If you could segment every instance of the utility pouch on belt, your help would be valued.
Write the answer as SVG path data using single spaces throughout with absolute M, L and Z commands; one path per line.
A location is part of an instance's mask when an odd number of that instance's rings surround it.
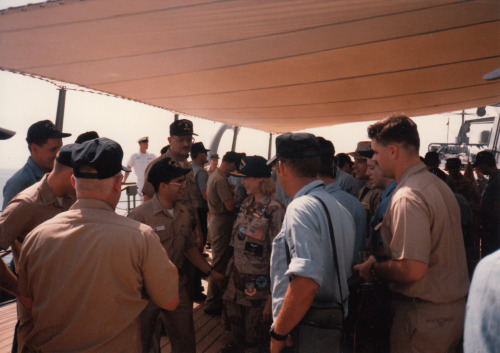
M 311 307 L 300 322 L 291 333 L 294 344 L 293 351 L 298 353 L 302 353 L 306 352 L 310 353 L 335 352 L 337 347 L 341 347 L 343 338 L 343 324 L 344 312 L 343 308 L 317 308 Z

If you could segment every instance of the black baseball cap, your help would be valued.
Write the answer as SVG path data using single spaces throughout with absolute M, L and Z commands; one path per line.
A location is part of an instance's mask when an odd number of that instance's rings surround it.
M 6 140 L 10 138 L 14 135 L 16 134 L 16 132 L 11 130 L 5 129 L 0 127 L 0 140 Z
M 122 170 L 128 172 L 132 170 L 123 166 L 122 167 L 123 151 L 120 145 L 115 141 L 105 138 L 98 138 L 96 139 L 90 140 L 78 145 L 72 152 L 73 170 L 74 176 L 78 178 L 93 179 L 106 179 L 112 177 Z M 97 173 L 83 173 L 79 171 L 79 167 L 83 165 L 89 165 L 97 170 Z
M 271 167 L 267 164 L 267 160 L 260 156 L 249 156 L 243 158 L 238 171 L 232 172 L 230 174 L 235 176 L 242 177 L 267 178 L 271 176 Z
M 152 166 L 149 172 L 148 176 L 148 180 L 153 186 L 156 190 L 161 182 L 165 182 L 186 174 L 191 170 L 187 168 L 182 168 L 176 161 L 169 157 L 167 157 L 160 160 Z
M 170 136 L 181 136 L 192 135 L 199 136 L 193 132 L 193 124 L 190 120 L 184 119 L 180 119 L 182 120 L 177 120 L 173 122 L 170 126 Z
M 74 143 L 76 144 L 68 144 L 61 147 L 56 158 L 56 162 L 63 165 L 67 167 L 71 167 L 73 166 L 72 159 L 72 153 L 78 145 L 78 144 Z
M 63 138 L 71 136 L 71 133 L 66 133 L 60 132 L 52 122 L 48 120 L 42 120 L 44 121 L 39 121 L 31 125 L 28 130 L 26 140 L 29 144 L 37 141 L 44 140 L 50 138 Z
M 88 131 L 79 135 L 75 141 L 75 143 L 80 144 L 82 143 L 99 137 L 98 133 L 95 131 Z
M 278 157 L 291 158 L 297 158 L 314 157 L 320 155 L 320 148 L 317 139 L 313 134 L 307 133 L 285 133 L 276 137 L 276 155 L 267 162 L 267 164 L 272 164 Z
M 211 150 L 205 148 L 203 142 L 196 142 L 198 143 L 194 143 L 191 148 L 191 153 L 206 153 Z

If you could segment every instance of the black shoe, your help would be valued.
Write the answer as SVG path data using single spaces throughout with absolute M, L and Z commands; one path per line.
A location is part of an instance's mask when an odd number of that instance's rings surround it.
M 207 297 L 204 293 L 200 292 L 194 295 L 193 301 L 199 304 L 204 303 Z
M 206 243 L 205 248 L 207 249 L 211 249 L 211 244 L 210 243 Z
M 222 308 L 205 308 L 204 311 L 205 314 L 213 316 L 221 316 L 222 312 Z
M 202 256 L 206 258 L 209 257 L 209 255 L 205 253 L 201 254 L 204 255 Z

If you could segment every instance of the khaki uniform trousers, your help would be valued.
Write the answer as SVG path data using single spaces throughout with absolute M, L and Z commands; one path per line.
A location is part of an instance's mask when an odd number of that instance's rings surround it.
M 463 332 L 465 312 L 465 298 L 459 300 L 451 303 L 434 303 L 416 299 L 406 298 L 402 298 L 396 295 L 393 301 L 392 307 L 393 315 L 393 322 L 390 335 L 390 345 L 391 353 L 411 353 L 415 352 L 428 353 L 454 353 L 459 344 Z
M 209 226 L 212 239 L 212 266 L 218 273 L 226 273 L 226 268 L 232 254 L 229 252 L 229 244 L 231 237 L 234 218 L 233 214 L 212 214 L 210 218 L 210 222 Z M 209 282 L 207 296 L 207 300 L 205 305 L 205 309 L 222 308 L 222 292 L 219 287 L 210 281 Z

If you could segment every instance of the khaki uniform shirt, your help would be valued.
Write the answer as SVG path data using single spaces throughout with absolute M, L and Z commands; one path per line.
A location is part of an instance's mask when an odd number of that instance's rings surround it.
M 264 196 L 256 203 L 254 196 L 250 195 L 243 202 L 234 225 L 230 244 L 234 249 L 234 253 L 228 265 L 227 276 L 229 280 L 223 299 L 243 305 L 251 306 L 251 300 L 266 300 L 270 292 L 270 282 L 269 271 L 272 243 L 275 237 L 280 231 L 285 212 L 283 204 L 275 197 Z
M 182 161 L 175 161 L 180 164 L 182 168 L 191 169 L 191 170 L 186 176 L 186 187 L 183 199 L 181 202 L 187 209 L 191 215 L 192 219 L 192 228 L 194 229 L 195 225 L 199 222 L 198 219 L 197 210 L 198 204 L 196 198 L 196 184 L 191 164 L 186 160 Z M 155 193 L 154 189 L 152 185 L 148 180 L 148 175 L 151 167 L 159 161 L 167 157 L 171 158 L 175 160 L 170 150 L 169 150 L 164 154 L 163 154 L 152 161 L 147 167 L 145 171 L 145 179 L 143 189 L 142 191 L 144 195 L 148 195 L 151 199 Z
M 145 293 L 157 306 L 164 306 L 173 300 L 178 292 L 178 271 L 168 258 L 156 235 L 150 227 L 116 214 L 108 203 L 92 199 L 80 199 L 71 208 L 39 226 L 25 238 L 19 262 L 19 290 L 21 295 L 33 300 L 32 314 L 26 312 L 21 316 L 18 334 L 20 350 L 53 352 L 57 351 L 76 352 L 141 352 L 141 344 L 138 317 L 148 303 Z
M 184 262 L 184 251 L 197 246 L 197 244 L 190 227 L 190 216 L 188 211 L 182 204 L 178 203 L 175 205 L 173 217 L 161 203 L 156 194 L 152 199 L 139 206 L 130 212 L 127 217 L 148 225 L 152 228 L 158 236 L 171 261 L 176 265 L 178 269 L 181 269 Z
M 212 216 L 222 214 L 230 214 L 231 212 L 226 209 L 224 205 L 224 201 L 230 200 L 234 198 L 227 176 L 219 169 L 216 169 L 210 176 L 208 181 L 207 188 L 207 199 L 209 210 Z
M 420 261 L 428 265 L 427 272 L 421 280 L 408 284 L 390 283 L 390 289 L 407 297 L 418 298 L 437 303 L 449 303 L 465 297 L 468 291 L 469 283 L 463 239 L 460 221 L 460 210 L 453 192 L 443 181 L 428 171 L 426 167 L 422 162 L 418 162 L 406 170 L 399 181 L 382 223 L 381 233 L 386 253 L 390 258 L 399 260 L 404 259 Z
M 0 217 L 0 248 L 7 250 L 11 245 L 12 249 L 14 262 L 16 269 L 18 266 L 18 262 L 22 244 L 26 235 L 41 223 L 68 209 L 76 201 L 76 196 L 64 196 L 61 204 L 47 183 L 47 174 L 40 181 L 29 187 L 21 192 L 11 200 L 3 212 Z

